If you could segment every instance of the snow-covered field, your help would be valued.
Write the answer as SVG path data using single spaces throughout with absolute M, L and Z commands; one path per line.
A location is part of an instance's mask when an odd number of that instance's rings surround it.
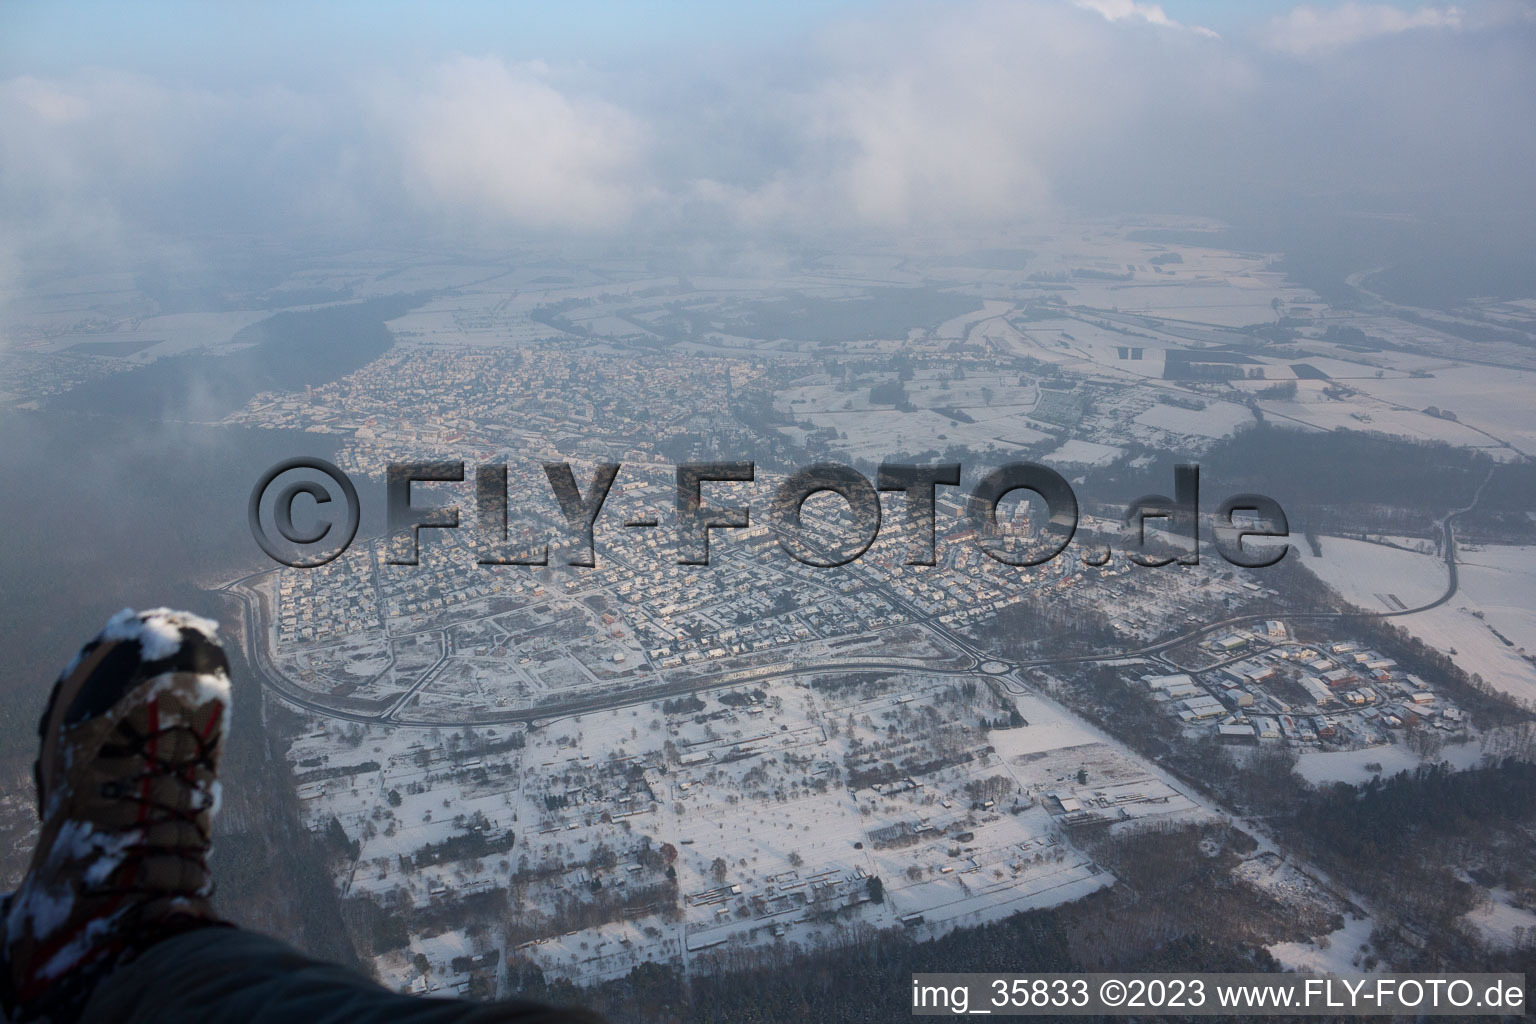
M 1329 536 L 1322 538 L 1322 556 L 1313 556 L 1305 545 L 1294 546 L 1305 566 L 1349 601 L 1369 611 L 1391 611 L 1420 606 L 1438 597 L 1445 589 L 1448 574 L 1440 557 L 1361 540 Z
M 1415 409 L 1433 406 L 1453 412 L 1461 423 L 1483 430 L 1513 444 L 1529 455 L 1536 455 L 1536 407 L 1531 397 L 1536 391 L 1536 373 L 1485 366 L 1462 366 L 1437 370 L 1429 377 L 1401 376 L 1350 382 L 1376 398 Z
M 1124 454 L 1124 449 L 1115 446 L 1076 439 L 1072 439 L 1045 456 L 1045 463 L 1055 465 L 1106 466 Z
M 1212 402 L 1203 410 L 1192 410 L 1164 404 L 1157 404 L 1135 417 L 1135 422 L 1145 427 L 1153 427 L 1176 434 L 1192 435 L 1209 438 L 1218 438 L 1230 435 L 1240 428 L 1253 423 L 1253 414 L 1246 408 L 1231 402 Z
M 1468 562 L 1460 567 L 1461 585 L 1456 596 L 1445 605 L 1424 614 L 1404 617 L 1400 624 L 1425 641 L 1455 656 L 1458 664 L 1505 693 L 1526 700 L 1536 700 L 1536 665 L 1530 658 L 1536 651 L 1536 611 L 1532 611 L 1530 595 L 1536 594 L 1536 549 L 1529 547 L 1492 547 L 1464 555 Z
M 1476 431 L 1469 425 L 1427 415 L 1420 409 L 1408 409 L 1381 403 L 1360 394 L 1344 400 L 1323 396 L 1327 382 L 1304 381 L 1299 384 L 1297 398 L 1289 400 L 1260 399 L 1260 404 L 1266 415 L 1280 422 L 1323 430 L 1346 429 L 1383 433 L 1420 441 L 1439 441 L 1492 452 L 1500 451 L 1498 442 Z
M 121 345 L 125 354 L 131 352 L 136 362 L 203 347 L 214 348 L 227 344 L 241 329 L 272 316 L 272 310 L 168 314 L 127 321 L 112 329 L 83 331 L 63 334 L 52 340 L 52 347 L 56 352 L 83 343 L 100 343 L 104 346 Z
M 1416 376 L 1401 370 L 1308 355 L 1291 362 L 1307 364 L 1328 375 L 1329 380 L 1300 380 L 1295 398 L 1259 400 L 1266 414 L 1279 420 L 1326 429 L 1342 428 L 1380 432 L 1425 441 L 1442 441 L 1512 457 L 1514 453 L 1501 447 L 1506 443 L 1527 455 L 1536 454 L 1536 417 L 1529 397 L 1536 386 L 1536 372 L 1422 360 L 1421 374 Z M 1265 367 L 1269 382 L 1245 381 L 1236 386 L 1251 392 L 1291 375 L 1288 363 Z M 1370 360 L 1388 365 L 1387 353 L 1372 353 Z M 1425 413 L 1432 408 L 1454 415 L 1454 419 Z M 1354 393 L 1341 395 L 1337 389 L 1342 385 Z
M 375 966 L 392 987 L 454 990 L 469 977 L 450 961 L 512 948 L 552 974 L 588 981 L 620 975 L 644 960 L 681 962 L 725 942 L 830 941 L 850 925 L 907 926 L 921 937 L 1075 899 L 1114 882 L 1069 841 L 1064 818 L 1182 820 L 1210 813 L 1173 780 L 1049 701 L 1029 695 L 1003 697 L 977 678 L 870 672 L 827 689 L 781 680 L 753 690 L 707 692 L 702 705 L 640 705 L 555 721 L 526 734 L 519 726 L 467 730 L 327 725 L 296 741 L 290 751 L 309 825 L 333 837 L 338 827 L 358 848 L 337 867 L 340 891 L 430 916 L 434 909 L 501 889 L 513 899 L 507 923 L 448 933 L 415 933 L 408 949 L 376 957 Z M 1028 724 L 982 732 L 972 723 L 1012 711 Z
M 1429 611 L 1396 617 L 1394 622 L 1431 645 L 1453 656 L 1461 667 L 1509 695 L 1536 701 L 1536 611 L 1529 596 L 1536 593 L 1536 546 L 1491 546 L 1473 549 L 1458 547 L 1459 589 L 1450 602 Z M 1420 606 L 1443 592 L 1447 575 L 1444 564 L 1437 556 L 1349 539 L 1326 537 L 1321 558 L 1302 550 L 1304 564 L 1347 599 L 1369 610 L 1388 611 Z
M 1282 965 L 1294 971 L 1313 973 L 1356 973 L 1364 969 L 1363 960 L 1367 950 L 1373 925 L 1369 917 L 1347 916 L 1344 926 L 1329 934 L 1307 942 L 1286 942 L 1269 946 L 1269 951 Z
M 1233 327 L 1272 322 L 1275 316 L 1270 302 L 1277 297 L 1286 304 L 1304 299 L 1307 294 L 1285 285 L 1282 275 L 1265 273 L 1257 269 L 1257 261 L 1249 259 L 1246 266 L 1234 267 L 1232 272 L 1195 278 L 1188 269 L 1192 264 L 1174 268 L 1175 279 L 1163 282 L 1117 284 L 1108 282 L 1074 281 L 1075 301 L 1095 307 Z
M 1386 777 L 1416 768 L 1422 763 L 1420 757 L 1401 744 L 1346 751 L 1330 751 L 1308 750 L 1300 754 L 1296 768 L 1297 773 L 1315 786 L 1333 782 L 1364 783 L 1375 777 Z M 1447 762 L 1459 769 L 1475 767 L 1483 760 L 1485 750 L 1477 743 L 1445 745 L 1432 757 L 1435 762 Z
M 1489 901 L 1467 914 L 1467 918 L 1483 935 L 1490 944 L 1507 948 L 1527 947 L 1536 935 L 1536 911 L 1515 904 L 1513 894 L 1501 887 L 1494 887 L 1489 892 Z

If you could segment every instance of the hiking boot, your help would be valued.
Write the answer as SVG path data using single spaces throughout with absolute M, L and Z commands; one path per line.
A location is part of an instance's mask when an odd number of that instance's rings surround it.
M 39 726 L 41 750 L 34 769 L 42 832 L 25 877 L 4 904 L 4 975 L 0 979 L 0 996 L 12 1020 L 74 1021 L 99 979 L 156 942 L 189 929 L 219 923 L 209 903 L 213 885 L 207 867 L 211 820 L 220 802 L 216 770 L 228 716 L 230 685 L 227 661 L 215 638 L 216 623 L 186 613 L 158 609 L 137 614 L 127 609 L 112 618 L 97 639 L 86 645 L 56 683 Z

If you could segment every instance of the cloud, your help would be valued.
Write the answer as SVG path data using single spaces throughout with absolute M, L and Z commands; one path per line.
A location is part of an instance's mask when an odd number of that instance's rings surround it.
M 720 54 L 656 52 L 603 68 L 437 53 L 416 63 L 317 78 L 196 85 L 102 69 L 0 82 L 0 277 L 26 273 L 44 253 L 119 254 L 124 262 L 168 251 L 182 266 L 199 263 L 198 238 L 346 244 L 405 241 L 427 244 L 605 233 L 633 242 L 796 241 L 856 232 L 892 239 L 997 235 L 1070 210 L 1215 213 L 1298 193 L 1389 197 L 1401 213 L 1427 194 L 1490 210 L 1530 203 L 1518 170 L 1536 159 L 1530 18 L 1442 8 L 1300 8 L 1268 25 L 1263 40 L 1218 38 L 1174 23 L 1158 5 L 1131 0 L 914 0 L 851 15 L 810 35 Z M 1385 32 L 1400 42 L 1373 48 L 1368 61 L 1340 47 Z M 1306 63 L 1275 57 L 1274 50 L 1308 55 Z
M 61 82 L 23 75 L 0 83 L 0 211 L 0 307 L 24 294 L 36 280 L 67 266 L 85 273 L 129 250 L 132 197 L 160 189 L 177 164 L 185 159 L 185 127 L 197 119 L 201 96 L 165 89 L 137 76 L 95 69 Z
M 1267 23 L 1261 34 L 1262 41 L 1271 49 L 1297 56 L 1310 56 L 1340 49 L 1371 39 L 1419 29 L 1460 29 L 1465 16 L 1460 8 L 1424 6 L 1410 10 L 1383 4 L 1361 4 L 1350 0 L 1336 7 L 1324 9 L 1309 5 L 1299 6 Z
M 646 128 L 638 118 L 611 102 L 562 93 L 552 82 L 551 70 L 542 64 L 507 64 L 495 59 L 461 57 L 432 68 L 420 81 L 389 86 L 374 110 L 400 159 L 406 188 L 421 202 L 454 215 L 537 229 L 576 228 L 590 230 L 613 228 L 627 221 L 646 192 Z
M 1136 20 L 1167 28 L 1186 28 L 1182 24 L 1169 18 L 1161 6 L 1154 3 L 1142 3 L 1137 0 L 1073 0 L 1077 7 L 1096 12 L 1109 21 Z M 1186 26 L 1192 31 L 1213 38 L 1219 37 L 1217 33 L 1205 26 Z
M 958 8 L 915 7 L 880 19 L 853 19 L 820 36 L 798 89 L 762 93 L 770 118 L 799 126 L 784 148 L 777 173 L 758 183 L 709 180 L 698 185 L 748 224 L 954 234 L 1054 216 L 1061 212 L 1061 187 L 1099 157 L 1176 107 L 1178 115 L 1203 119 L 1247 92 L 1249 71 L 1211 40 L 1166 22 L 1153 32 L 1141 31 L 1146 6 L 1129 16 L 1062 3 L 981 1 Z

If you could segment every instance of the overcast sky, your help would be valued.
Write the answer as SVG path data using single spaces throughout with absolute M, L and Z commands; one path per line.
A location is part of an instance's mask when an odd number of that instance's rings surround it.
M 1000 229 L 1066 213 L 1127 211 L 1224 214 L 1270 198 L 1330 196 L 1390 215 L 1474 217 L 1524 231 L 1535 225 L 1530 169 L 1536 166 L 1536 2 L 1489 0 L 1453 5 L 1113 0 L 907 3 L 866 0 L 786 0 L 757 4 L 689 2 L 444 5 L 391 3 L 77 4 L 9 3 L 0 15 L 0 279 L 62 253 L 190 253 L 236 236 L 357 241 L 596 237 L 674 240 L 721 234 L 779 240 L 828 235 L 993 237 Z

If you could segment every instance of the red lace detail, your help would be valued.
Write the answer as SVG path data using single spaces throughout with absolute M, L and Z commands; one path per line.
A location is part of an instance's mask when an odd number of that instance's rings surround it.
M 180 822 L 193 826 L 200 840 L 192 846 L 136 842 L 121 848 L 127 870 L 118 883 L 102 883 L 113 895 L 101 911 L 40 947 L 32 959 L 35 968 L 47 963 L 96 920 L 109 917 L 119 909 L 130 894 L 169 898 L 207 896 L 200 888 L 150 888 L 136 883 L 144 860 L 150 856 L 176 857 L 202 867 L 211 843 L 210 831 L 199 818 L 203 808 L 192 809 L 153 798 L 153 784 L 157 778 L 175 776 L 189 786 L 195 786 L 194 772 L 200 767 L 212 771 L 219 738 L 216 733 L 225 707 L 217 703 L 203 729 L 197 730 L 187 723 L 161 727 L 157 696 L 146 703 L 147 731 L 140 735 L 125 722 L 118 727 L 125 740 L 102 747 L 102 757 L 143 756 L 144 770 L 126 781 L 138 783 L 136 792 L 103 794 L 138 804 L 134 825 L 115 830 L 119 833 L 142 832 L 155 825 Z M 48 979 L 32 973 L 19 995 L 22 1002 L 33 1000 L 72 973 L 136 951 L 137 947 L 195 926 L 188 917 L 188 923 L 160 922 L 165 928 L 143 936 L 118 934 L 106 937 L 101 944 L 84 952 L 79 960 Z M 179 732 L 191 736 L 194 747 L 191 757 L 171 762 L 160 757 L 161 738 Z

